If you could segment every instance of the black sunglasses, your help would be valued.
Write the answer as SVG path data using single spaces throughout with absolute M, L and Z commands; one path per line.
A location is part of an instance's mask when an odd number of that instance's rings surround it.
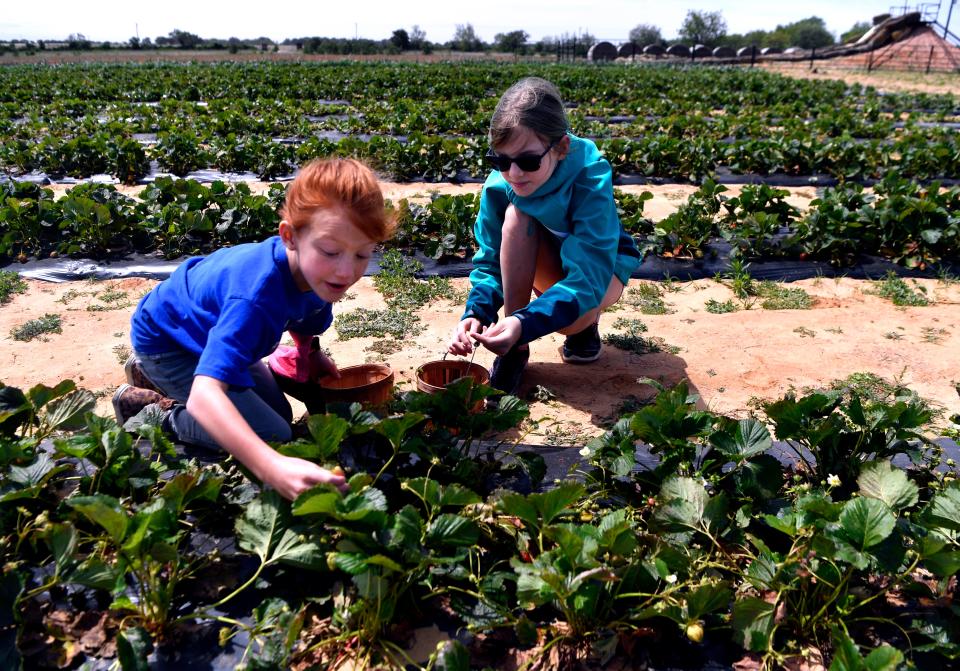
M 514 157 L 496 153 L 491 149 L 484 157 L 488 164 L 500 172 L 505 172 L 509 171 L 511 163 L 515 163 L 519 169 L 525 172 L 534 172 L 540 169 L 542 158 L 560 141 L 558 139 L 551 142 L 541 154 L 530 153 L 524 154 Z

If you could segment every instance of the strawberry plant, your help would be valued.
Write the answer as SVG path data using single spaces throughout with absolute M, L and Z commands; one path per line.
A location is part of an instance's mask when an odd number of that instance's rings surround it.
M 122 184 L 133 185 L 149 173 L 150 165 L 146 152 L 141 144 L 134 139 L 121 137 L 122 138 L 111 138 L 108 143 L 107 149 L 109 164 L 109 173 L 118 179 Z
M 838 477 L 845 487 L 851 487 L 859 475 L 861 465 L 869 460 L 890 458 L 899 453 L 909 454 L 917 462 L 921 461 L 928 442 L 920 430 L 930 419 L 930 411 L 913 395 L 900 395 L 890 402 L 878 401 L 864 402 L 855 390 L 846 396 L 840 391 L 814 392 L 798 398 L 793 393 L 762 407 L 773 425 L 776 437 L 786 442 L 802 465 L 805 476 L 815 483 L 824 482 L 831 476 Z
M 26 256 L 30 254 L 38 255 L 49 250 L 57 239 L 57 231 L 58 207 L 53 198 L 53 191 L 30 184 L 0 184 L 0 253 L 9 257 Z
M 157 495 L 140 508 L 130 512 L 119 500 L 104 494 L 70 497 L 65 503 L 77 513 L 100 529 L 100 533 L 92 536 L 92 541 L 97 548 L 90 555 L 97 556 L 109 555 L 110 559 L 98 565 L 100 585 L 111 584 L 114 597 L 111 609 L 130 613 L 128 624 L 138 623 L 154 636 L 162 636 L 169 622 L 180 582 L 196 570 L 196 564 L 180 552 L 180 546 L 186 535 L 181 520 L 190 503 L 201 500 L 215 501 L 219 493 L 220 481 L 198 473 L 181 473 L 161 487 Z M 58 565 L 70 561 L 68 553 L 74 543 L 58 542 L 55 547 L 63 549 L 64 554 L 57 558 Z M 131 580 L 135 598 L 127 594 L 127 580 Z
M 152 156 L 156 159 L 163 170 L 178 176 L 182 177 L 199 168 L 205 167 L 208 163 L 206 152 L 193 134 L 185 132 L 169 132 L 160 134 L 157 144 L 152 148 Z
M 708 178 L 696 193 L 692 194 L 678 210 L 656 224 L 650 245 L 665 256 L 703 258 L 705 242 L 717 235 L 716 217 L 720 211 L 721 203 L 720 194 L 726 191 L 726 187 Z

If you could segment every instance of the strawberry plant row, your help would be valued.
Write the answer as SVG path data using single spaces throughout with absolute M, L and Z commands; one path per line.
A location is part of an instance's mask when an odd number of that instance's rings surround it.
M 481 159 L 487 148 L 484 138 L 428 135 L 415 132 L 404 138 L 377 136 L 367 139 L 347 136 L 336 141 L 317 137 L 280 143 L 266 136 L 228 134 L 212 138 L 207 144 L 191 131 L 161 133 L 154 145 L 145 148 L 136 140 L 102 131 L 68 139 L 49 136 L 37 142 L 24 139 L 9 142 L 0 149 L 0 163 L 19 174 L 40 170 L 48 174 L 81 178 L 103 173 L 112 175 L 127 185 L 136 183 L 149 173 L 152 158 L 163 172 L 182 176 L 210 166 L 225 172 L 251 172 L 266 180 L 290 174 L 298 164 L 319 156 L 348 156 L 365 159 L 387 176 L 400 181 L 452 181 L 481 178 L 487 173 Z M 734 174 L 806 176 L 822 174 L 846 181 L 877 179 L 891 173 L 924 180 L 941 179 L 960 174 L 960 137 L 956 133 L 928 131 L 890 140 L 860 140 L 847 136 L 806 139 L 775 131 L 762 138 L 674 137 L 656 134 L 640 139 L 597 139 L 597 143 L 619 176 L 640 175 L 651 178 L 696 181 L 722 168 Z
M 69 135 L 95 131 L 104 127 L 121 134 L 180 131 L 189 128 L 208 141 L 212 135 L 235 133 L 307 136 L 318 130 L 333 130 L 349 133 L 405 134 L 414 131 L 470 135 L 484 135 L 495 99 L 412 99 L 396 97 L 388 100 L 358 100 L 350 104 L 332 106 L 309 100 L 215 100 L 208 103 L 167 100 L 152 105 L 93 102 L 8 105 L 0 107 L 0 127 L 12 138 L 30 138 L 42 132 Z M 686 110 L 680 105 L 662 113 L 637 116 L 595 116 L 589 107 L 573 106 L 569 112 L 574 133 L 596 136 L 642 136 L 653 132 L 676 136 L 709 133 L 712 137 L 762 135 L 774 127 L 808 135 L 883 138 L 898 132 L 930 127 L 955 130 L 957 123 L 924 120 L 922 116 L 902 114 L 900 120 L 874 109 L 855 110 L 823 104 L 813 112 L 787 107 L 742 109 L 732 116 L 719 111 Z
M 199 168 L 254 172 L 264 178 L 277 177 L 320 150 L 344 154 L 372 154 L 347 137 L 345 146 L 316 145 L 324 132 L 413 136 L 407 157 L 384 136 L 377 147 L 395 155 L 377 161 L 398 179 L 448 179 L 464 171 L 474 177 L 483 170 L 468 158 L 457 165 L 429 153 L 440 148 L 434 137 L 459 136 L 462 142 L 485 151 L 484 132 L 502 82 L 534 71 L 555 81 L 570 101 L 572 130 L 610 143 L 608 155 L 618 170 L 671 179 L 696 179 L 721 167 L 741 173 L 831 174 L 844 179 L 876 178 L 895 169 L 924 180 L 956 174 L 958 152 L 955 128 L 919 125 L 949 118 L 956 104 L 951 96 L 881 95 L 870 89 L 833 82 L 802 82 L 756 71 L 621 67 L 466 65 L 460 67 L 390 64 L 171 64 L 135 66 L 14 67 L 1 71 L 0 167 L 19 173 L 36 170 L 79 178 L 104 171 L 129 184 L 143 177 L 154 158 L 162 171 L 182 175 Z M 142 149 L 133 139 L 144 134 L 155 138 L 153 145 Z M 276 146 L 278 137 L 293 139 L 299 150 Z M 935 114 L 911 114 L 917 105 L 938 110 Z
M 318 484 L 291 502 L 256 487 L 233 464 L 193 460 L 148 422 L 132 433 L 90 412 L 96 399 L 70 382 L 22 390 L 0 385 L 0 559 L 4 564 L 0 604 L 6 624 L 0 643 L 5 668 L 55 668 L 116 657 L 122 669 L 172 663 L 190 637 L 208 630 L 203 656 L 239 642 L 246 664 L 254 668 L 337 667 L 348 659 L 358 668 L 480 669 L 514 667 L 520 660 L 558 668 L 601 668 L 615 658 L 690 669 L 718 663 L 781 669 L 813 654 L 838 668 L 948 668 L 960 655 L 960 637 L 952 610 L 960 561 L 960 484 L 953 461 L 942 463 L 928 408 L 906 388 L 873 397 L 854 389 L 794 394 L 764 404 L 758 418 L 738 420 L 700 409 L 684 383 L 660 390 L 650 404 L 619 419 L 608 432 L 584 445 L 577 476 L 541 486 L 547 466 L 540 455 L 517 448 L 491 452 L 486 439 L 515 427 L 529 412 L 516 397 L 477 412 L 476 403 L 494 392 L 463 378 L 435 396 L 411 391 L 393 400 L 389 414 L 378 417 L 355 406 L 307 419 L 308 437 L 275 447 L 285 454 L 347 469 L 349 492 Z M 466 633 L 417 660 L 405 649 L 411 629 L 440 621 Z M 794 456 L 786 469 L 771 453 L 774 437 Z M 637 457 L 640 442 L 656 460 Z
M 655 223 L 643 215 L 644 205 L 651 193 L 636 195 L 615 191 L 621 221 L 644 251 L 672 258 L 701 258 L 709 252 L 709 242 L 722 239 L 730 244 L 733 257 L 825 260 L 837 266 L 849 266 L 862 254 L 876 255 L 911 268 L 923 268 L 942 262 L 957 262 L 960 242 L 960 185 L 942 189 L 936 182 L 926 187 L 891 174 L 868 191 L 853 182 L 821 190 L 805 214 L 786 202 L 788 191 L 765 185 L 746 185 L 736 198 L 725 196 L 726 187 L 709 178 L 676 212 Z M 137 199 L 122 194 L 110 185 L 86 184 L 73 187 L 60 199 L 54 199 L 52 191 L 30 183 L 0 183 L 0 256 L 23 259 L 61 254 L 96 258 L 131 251 L 161 254 L 168 258 L 207 252 L 224 245 L 262 239 L 274 233 L 278 221 L 276 211 L 283 198 L 283 184 L 272 184 L 265 195 L 253 195 L 244 183 L 229 185 L 217 181 L 208 187 L 193 181 L 162 177 L 142 190 Z M 401 200 L 394 205 L 400 226 L 390 245 L 439 260 L 464 259 L 475 251 L 473 228 L 479 205 L 479 194 L 434 196 L 426 205 Z
M 68 104 L 78 108 L 88 101 L 154 103 L 169 101 L 268 100 L 345 101 L 384 100 L 384 96 L 417 100 L 463 99 L 471 111 L 477 101 L 496 98 L 505 83 L 529 74 L 539 74 L 553 80 L 565 94 L 565 99 L 592 114 L 662 114 L 681 109 L 705 113 L 711 110 L 740 111 L 781 106 L 796 111 L 791 116 L 830 106 L 897 114 L 919 109 L 936 116 L 956 114 L 958 104 L 952 96 L 917 93 L 879 93 L 871 88 L 834 81 L 790 80 L 765 71 L 737 68 L 706 69 L 669 66 L 614 66 L 602 68 L 568 64 L 519 64 L 489 63 L 425 64 L 340 62 L 334 63 L 90 64 L 50 67 L 42 65 L 9 66 L 0 71 L 0 104 Z

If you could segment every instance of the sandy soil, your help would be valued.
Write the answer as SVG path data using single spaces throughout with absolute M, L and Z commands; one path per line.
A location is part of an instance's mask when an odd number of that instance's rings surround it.
M 859 84 L 865 86 L 872 86 L 881 91 L 957 95 L 960 90 L 960 74 L 939 72 L 907 72 L 887 70 L 876 70 L 868 73 L 865 68 L 856 68 L 837 66 L 819 61 L 812 70 L 807 63 L 767 63 L 762 65 L 765 69 L 798 79 L 833 80 L 841 80 L 848 84 Z
M 522 440 L 527 443 L 574 445 L 602 432 L 630 403 L 651 397 L 653 389 L 638 380 L 650 377 L 670 386 L 686 378 L 706 408 L 729 415 L 746 415 L 755 399 L 776 399 L 789 390 L 823 386 L 856 372 L 870 372 L 888 379 L 898 379 L 949 414 L 960 412 L 960 401 L 953 386 L 960 378 L 960 285 L 933 280 L 919 281 L 936 303 L 924 308 L 898 308 L 870 292 L 871 282 L 822 278 L 794 282 L 817 299 L 811 310 L 767 311 L 758 307 L 729 314 L 710 314 L 703 308 L 708 299 L 724 301 L 734 296 L 728 287 L 711 280 L 661 285 L 671 314 L 646 316 L 625 301 L 601 321 L 602 333 L 623 332 L 612 325 L 619 318 L 638 319 L 648 326 L 647 336 L 657 337 L 677 351 L 637 355 L 606 345 L 600 361 L 588 366 L 564 365 L 560 359 L 561 336 L 549 336 L 533 344 L 531 364 L 521 393 L 531 398 L 532 422 Z M 156 283 L 151 279 L 129 278 L 120 280 L 61 283 L 29 282 L 29 291 L 0 308 L 0 381 L 23 388 L 71 379 L 99 395 L 98 411 L 111 414 L 110 395 L 123 380 L 122 362 L 128 351 L 129 317 L 137 300 Z M 420 311 L 420 332 L 398 344 L 400 350 L 384 357 L 369 349 L 375 340 L 369 337 L 340 341 L 333 331 L 321 339 L 341 366 L 384 359 L 394 368 L 399 389 L 415 388 L 415 369 L 424 362 L 439 358 L 463 306 L 440 300 Z M 26 321 L 54 312 L 62 317 L 62 332 L 28 342 L 14 341 L 9 332 Z M 340 314 L 359 307 L 378 308 L 383 304 L 369 277 L 361 280 L 337 309 Z M 488 368 L 494 356 L 482 350 L 475 359 Z M 454 286 L 466 291 L 467 279 L 457 279 Z

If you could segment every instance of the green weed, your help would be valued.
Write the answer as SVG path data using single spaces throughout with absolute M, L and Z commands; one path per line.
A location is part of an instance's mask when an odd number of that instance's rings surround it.
M 48 313 L 42 317 L 28 321 L 20 326 L 13 328 L 10 333 L 14 340 L 21 341 L 30 341 L 46 334 L 57 333 L 62 333 L 62 324 L 60 315 L 56 314 Z
M 827 388 L 828 391 L 840 391 L 848 398 L 852 395 L 858 396 L 865 405 L 882 403 L 887 404 L 894 403 L 899 399 L 904 399 L 921 404 L 922 408 L 934 417 L 940 416 L 943 412 L 936 408 L 918 394 L 905 386 L 901 380 L 906 368 L 895 379 L 888 379 L 870 372 L 858 372 L 850 374 L 845 378 L 832 380 Z M 812 389 L 807 391 L 816 391 Z
M 101 312 L 125 309 L 131 306 L 132 304 L 127 292 L 109 289 L 101 293 L 93 295 L 101 302 L 93 304 L 87 306 L 86 310 L 92 312 Z
M 793 328 L 793 332 L 798 333 L 802 337 L 811 337 L 811 338 L 816 336 L 816 332 L 806 327 L 801 326 L 794 329 Z
M 4 304 L 10 301 L 11 297 L 15 294 L 27 292 L 28 284 L 15 271 L 0 271 L 0 304 Z
M 908 285 L 906 281 L 896 275 L 893 271 L 889 271 L 885 277 L 876 283 L 875 290 L 869 292 L 892 301 L 895 306 L 929 306 L 929 301 L 925 295 L 925 288 L 918 285 L 916 291 Z
M 418 279 L 415 274 L 424 270 L 421 262 L 403 255 L 399 250 L 389 250 L 383 254 L 380 263 L 380 270 L 374 278 L 374 285 L 384 298 L 388 306 L 405 310 L 415 310 L 439 298 L 456 299 L 457 295 L 448 278 L 431 276 L 424 280 Z
M 949 331 L 943 328 L 927 327 L 922 328 L 922 337 L 924 342 L 935 344 L 942 342 L 944 336 L 949 335 Z
M 385 357 L 395 353 L 403 349 L 403 345 L 398 340 L 392 339 L 383 339 L 375 341 L 363 350 L 365 351 L 372 352 L 378 355 L 381 360 Z
M 755 295 L 761 299 L 761 308 L 771 310 L 799 309 L 803 310 L 812 308 L 813 301 L 806 291 L 798 287 L 786 287 L 771 281 L 762 281 L 754 286 Z
M 413 329 L 420 321 L 418 317 L 410 312 L 393 308 L 382 310 L 372 310 L 364 308 L 357 309 L 337 316 L 334 324 L 340 340 L 346 340 L 354 338 L 368 336 L 378 338 L 392 337 L 398 339 L 410 336 Z
M 665 352 L 673 354 L 679 352 L 680 348 L 669 345 L 660 337 L 645 337 L 640 334 L 647 332 L 647 327 L 642 321 L 635 319 L 618 318 L 613 324 L 613 328 L 624 329 L 627 333 L 614 333 L 608 334 L 603 337 L 604 342 L 620 349 L 637 354 L 645 354 L 657 352 Z
M 128 358 L 132 353 L 132 348 L 126 344 L 118 344 L 113 347 L 112 350 L 116 356 L 118 361 L 121 365 L 125 364 Z
M 797 309 L 811 309 L 813 302 L 808 293 L 800 288 L 788 288 L 770 280 L 756 281 L 749 272 L 749 264 L 738 258 L 732 260 L 728 271 L 724 274 L 718 273 L 714 280 L 728 286 L 739 299 L 744 303 L 743 307 L 749 309 L 753 303 L 752 299 L 756 298 L 761 299 L 761 307 L 770 310 Z
M 733 300 L 729 300 L 721 302 L 714 299 L 708 299 L 705 304 L 706 311 L 713 314 L 722 314 L 735 312 L 739 309 Z
M 665 303 L 662 297 L 662 291 L 657 285 L 650 283 L 643 283 L 636 287 L 628 288 L 625 303 L 639 309 L 642 314 L 649 315 L 660 315 L 669 314 L 673 312 Z
M 728 279 L 728 282 L 723 282 L 719 273 L 716 281 L 727 284 L 737 297 L 741 299 L 745 299 L 754 295 L 754 281 L 748 270 L 750 263 L 744 263 L 740 258 L 731 260 L 730 270 L 722 276 Z
M 77 298 L 83 295 L 83 292 L 80 292 L 74 289 L 68 289 L 56 302 L 67 305 Z
M 669 293 L 674 293 L 682 291 L 682 287 L 678 278 L 672 276 L 668 273 L 665 273 L 664 277 L 661 283 L 663 290 Z

